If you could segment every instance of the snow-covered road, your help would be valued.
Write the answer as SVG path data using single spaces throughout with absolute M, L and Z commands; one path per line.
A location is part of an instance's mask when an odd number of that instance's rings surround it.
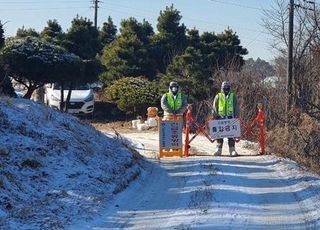
M 294 162 L 271 155 L 265 156 L 257 156 L 255 151 L 244 147 L 247 143 L 239 143 L 237 147 L 241 156 L 234 158 L 224 156 L 220 157 L 204 156 L 213 151 L 214 145 L 201 137 L 197 137 L 192 144 L 192 151 L 202 154 L 202 156 L 193 156 L 186 158 L 165 158 L 160 160 L 155 157 L 158 147 L 158 137 L 156 132 L 141 132 L 137 133 L 127 133 L 122 135 L 144 145 L 137 144 L 143 154 L 148 160 L 142 175 L 125 190 L 117 195 L 110 202 L 107 209 L 101 213 L 99 217 L 92 221 L 87 221 L 79 224 L 71 229 L 195 229 L 310 229 L 320 229 L 320 176 L 302 170 Z

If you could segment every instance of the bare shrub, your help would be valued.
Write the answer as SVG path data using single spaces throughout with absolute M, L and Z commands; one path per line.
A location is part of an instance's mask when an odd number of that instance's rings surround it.
M 313 118 L 306 114 L 298 110 L 292 110 L 289 115 L 291 118 L 290 123 L 288 127 L 278 126 L 273 129 L 267 133 L 269 151 L 280 154 L 284 156 L 292 159 L 315 171 L 320 172 L 320 124 L 317 119 Z

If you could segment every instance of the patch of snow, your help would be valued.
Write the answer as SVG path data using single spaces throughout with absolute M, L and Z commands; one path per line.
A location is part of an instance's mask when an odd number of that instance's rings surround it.
M 107 136 L 96 130 L 92 126 L 82 123 L 79 119 L 67 114 L 62 113 L 25 99 L 0 97 L 0 227 L 6 229 L 64 229 L 69 225 L 82 219 L 88 220 L 100 210 L 113 195 L 121 191 L 135 178 L 142 172 L 143 160 L 117 140 Z

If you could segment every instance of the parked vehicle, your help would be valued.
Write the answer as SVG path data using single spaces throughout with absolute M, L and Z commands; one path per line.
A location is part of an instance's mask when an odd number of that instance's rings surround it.
M 94 110 L 94 95 L 93 91 L 88 84 L 76 84 L 72 90 L 70 101 L 68 107 L 68 113 L 77 114 L 92 114 Z M 46 84 L 45 89 L 44 102 L 49 106 L 55 109 L 60 109 L 61 86 L 57 83 Z M 64 89 L 64 101 L 66 100 L 68 93 L 68 89 Z

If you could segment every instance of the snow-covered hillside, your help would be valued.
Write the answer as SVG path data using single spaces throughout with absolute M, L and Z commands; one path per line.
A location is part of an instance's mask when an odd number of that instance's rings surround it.
M 84 220 L 99 212 L 110 196 L 124 189 L 141 171 L 141 161 L 138 155 L 131 152 L 116 140 L 108 137 L 97 131 L 92 127 L 81 122 L 75 117 L 55 111 L 28 100 L 0 97 L 0 229 L 60 229 L 80 220 Z

